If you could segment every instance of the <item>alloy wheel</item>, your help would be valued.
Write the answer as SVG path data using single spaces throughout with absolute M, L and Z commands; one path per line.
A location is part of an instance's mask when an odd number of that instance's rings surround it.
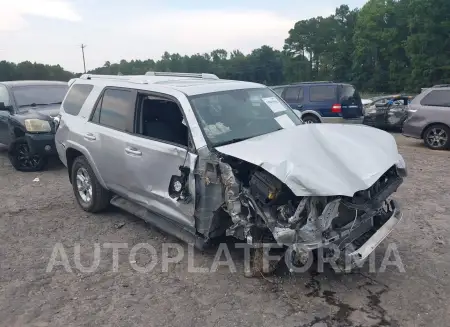
M 439 127 L 433 127 L 427 134 L 426 138 L 429 145 L 434 148 L 439 148 L 444 147 L 447 143 L 448 139 L 448 135 L 446 131 L 443 128 Z
M 76 174 L 76 184 L 78 192 L 78 194 L 82 201 L 86 203 L 90 203 L 92 200 L 92 195 L 93 191 L 91 179 L 88 172 L 86 168 L 80 167 L 82 168 L 79 168 Z
M 38 155 L 32 155 L 28 146 L 26 143 L 21 143 L 16 146 L 15 153 L 15 157 L 18 164 L 20 168 L 29 169 L 36 169 L 41 163 L 42 157 Z

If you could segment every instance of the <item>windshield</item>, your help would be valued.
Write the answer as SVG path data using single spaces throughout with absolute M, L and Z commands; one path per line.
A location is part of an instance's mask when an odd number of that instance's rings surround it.
M 65 85 L 30 85 L 28 86 L 22 86 L 14 87 L 12 92 L 15 100 L 18 107 L 32 106 L 36 105 L 57 104 L 62 102 L 66 93 L 69 87 Z M 40 108 L 36 108 L 37 110 Z
M 199 121 L 199 123 L 207 138 L 211 142 L 213 146 L 223 145 L 236 142 L 253 137 L 277 131 L 278 130 L 295 126 L 302 123 L 289 106 L 279 99 L 273 91 L 268 88 L 259 88 L 257 89 L 244 89 L 197 95 L 189 98 Z

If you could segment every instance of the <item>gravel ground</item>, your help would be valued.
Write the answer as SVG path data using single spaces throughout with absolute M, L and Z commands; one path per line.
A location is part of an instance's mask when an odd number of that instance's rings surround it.
M 220 267 L 216 273 L 189 273 L 187 259 L 169 266 L 168 272 L 163 272 L 160 263 L 149 273 L 140 273 L 134 270 L 128 259 L 131 247 L 139 243 L 148 243 L 156 248 L 158 259 L 162 256 L 161 243 L 166 242 L 178 242 L 187 252 L 187 246 L 130 215 L 112 209 L 107 213 L 96 215 L 86 214 L 75 203 L 65 168 L 55 162 L 48 171 L 40 173 L 21 173 L 14 171 L 7 161 L 5 150 L 0 151 L 0 326 L 259 326 L 315 326 L 447 326 L 450 318 L 450 301 L 447 295 L 450 291 L 450 257 L 449 253 L 450 231 L 450 197 L 449 152 L 439 152 L 428 150 L 418 141 L 406 139 L 397 134 L 399 148 L 408 164 L 410 175 L 396 195 L 404 210 L 404 220 L 376 252 L 378 268 L 388 245 L 394 241 L 406 272 L 400 272 L 396 266 L 388 266 L 385 272 L 370 273 L 366 267 L 350 274 L 338 274 L 328 270 L 319 274 L 313 272 L 291 275 L 279 270 L 276 275 L 263 278 L 246 278 L 243 274 L 243 259 L 240 252 L 231 251 L 238 272 L 232 274 L 227 267 Z M 120 249 L 118 271 L 114 273 L 112 250 L 101 248 L 100 265 L 94 273 L 83 273 L 74 266 L 74 246 L 80 244 L 82 265 L 89 266 L 94 256 L 94 243 L 104 244 L 110 242 L 128 243 L 128 249 Z M 73 271 L 67 273 L 61 265 L 46 273 L 55 243 L 62 243 Z M 211 267 L 215 251 L 205 253 L 195 252 L 194 263 L 196 267 Z M 152 260 L 148 253 L 142 250 L 135 258 L 141 267 Z

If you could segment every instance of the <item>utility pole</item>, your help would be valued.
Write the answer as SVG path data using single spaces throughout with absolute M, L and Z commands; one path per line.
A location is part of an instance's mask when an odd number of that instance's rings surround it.
M 86 73 L 86 66 L 85 61 L 84 48 L 87 46 L 83 44 L 81 44 L 81 46 L 83 61 L 84 69 L 84 73 Z

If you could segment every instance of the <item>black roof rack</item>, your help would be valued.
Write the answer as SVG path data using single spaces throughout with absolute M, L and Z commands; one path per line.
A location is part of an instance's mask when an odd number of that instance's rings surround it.
M 446 87 L 450 87 L 450 84 L 440 84 L 432 86 L 432 88 L 437 88 Z

